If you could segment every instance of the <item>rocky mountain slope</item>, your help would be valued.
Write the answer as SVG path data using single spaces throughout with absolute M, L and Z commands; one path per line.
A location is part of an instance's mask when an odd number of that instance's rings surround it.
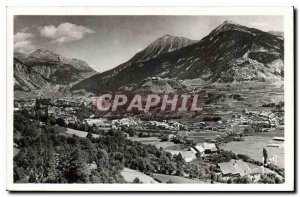
M 87 63 L 81 60 L 77 59 L 70 59 L 43 48 L 40 48 L 27 55 L 20 53 L 14 53 L 14 78 L 15 82 L 14 91 L 23 91 L 28 92 L 41 90 L 49 88 L 50 89 L 69 87 L 73 84 L 81 80 L 91 76 L 97 73 L 96 71 L 89 67 Z
M 129 61 L 109 71 L 95 75 L 76 84 L 72 89 L 84 89 L 96 93 L 116 90 L 123 86 L 134 84 L 138 84 L 148 77 L 154 77 L 184 79 L 192 79 L 199 78 L 204 81 L 209 82 L 215 82 L 254 81 L 279 80 L 283 80 L 284 45 L 283 40 L 272 34 L 255 29 L 243 26 L 227 21 L 225 21 L 205 37 L 199 41 L 191 41 L 187 44 L 171 44 L 176 42 L 185 43 L 185 39 L 181 40 L 177 38 L 167 38 L 170 36 L 164 36 L 154 42 L 156 47 L 151 46 L 153 43 L 137 54 Z M 165 40 L 169 40 L 167 46 Z
M 145 79 L 139 84 L 131 86 L 123 86 L 118 90 L 125 91 L 129 91 L 135 93 L 154 93 L 158 94 L 173 93 L 179 93 L 188 90 L 187 86 L 183 84 L 182 80 L 171 79 L 167 78 L 153 77 L 149 77 Z

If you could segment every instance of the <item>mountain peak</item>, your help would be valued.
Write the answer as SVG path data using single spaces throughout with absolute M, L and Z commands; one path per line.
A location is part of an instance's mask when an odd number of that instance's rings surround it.
M 42 48 L 39 48 L 33 51 L 28 55 L 30 56 L 32 54 L 53 54 L 55 53 L 45 48 L 41 47 Z
M 161 38 L 163 38 L 174 37 L 168 34 L 164 34 Z
M 227 20 L 225 21 L 221 24 L 214 30 L 219 31 L 226 31 L 234 29 L 241 27 L 242 27 L 242 26 L 231 21 Z
M 210 34 L 213 35 L 215 35 L 222 32 L 231 31 L 237 31 L 253 34 L 252 30 L 250 30 L 252 29 L 245 26 L 240 25 L 234 22 L 227 20 L 225 21 L 214 29 Z
M 230 21 L 223 21 L 217 28 L 198 42 L 185 38 L 166 35 L 162 35 L 143 50 L 139 52 L 132 58 L 128 61 L 114 69 L 86 79 L 73 86 L 71 90 L 82 89 L 96 93 L 100 93 L 131 87 L 140 84 L 148 77 L 172 78 L 181 79 L 197 79 L 196 83 L 200 83 L 245 81 L 276 80 L 281 80 L 282 76 L 284 47 L 283 42 L 270 34 L 256 29 L 236 24 Z M 167 92 L 170 88 L 162 89 L 151 82 L 151 88 L 156 87 L 150 91 L 162 90 Z M 141 91 L 148 87 L 141 86 Z
M 48 52 L 49 50 L 43 47 L 41 47 L 37 49 L 34 51 L 39 51 Z
M 237 24 L 230 20 L 226 20 L 220 25 L 237 25 Z
M 169 34 L 165 34 L 163 35 L 158 38 L 153 42 L 151 43 L 154 43 L 166 41 L 170 41 L 174 39 L 178 39 L 182 37 L 173 36 Z
M 28 57 L 31 58 L 42 59 L 50 61 L 59 61 L 63 58 L 61 56 L 45 48 L 39 48 L 29 54 Z
M 168 34 L 165 34 L 157 39 L 145 48 L 139 55 L 141 55 L 139 58 L 140 61 L 145 61 L 153 58 L 163 53 L 170 52 L 192 44 L 196 42 L 196 41 L 188 39 L 188 38 L 176 36 L 172 36 Z
M 173 36 L 169 34 L 165 34 L 163 35 L 154 41 L 148 46 L 150 46 L 154 44 L 157 45 L 157 43 L 164 44 L 170 44 L 176 42 L 197 42 L 192 40 L 191 40 L 187 38 L 178 36 Z

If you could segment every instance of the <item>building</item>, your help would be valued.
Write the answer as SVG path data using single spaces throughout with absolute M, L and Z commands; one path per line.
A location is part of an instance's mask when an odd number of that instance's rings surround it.
M 128 133 L 124 132 L 123 134 L 124 138 L 129 139 L 130 139 L 130 135 Z
M 173 155 L 177 155 L 181 154 L 182 158 L 187 162 L 191 162 L 192 160 L 196 159 L 196 156 L 194 152 L 193 151 L 179 150 L 166 150 L 169 152 Z
M 248 163 L 241 160 L 238 160 L 232 159 L 228 162 L 218 163 L 217 166 L 218 167 L 220 168 L 221 174 L 223 180 L 226 181 L 231 178 L 248 176 L 250 178 L 255 182 L 255 181 L 259 180 L 261 174 L 263 174 L 263 170 L 262 167 L 258 166 L 249 166 L 249 164 Z
M 195 159 L 196 159 L 196 155 L 192 152 L 194 151 L 183 151 L 180 153 L 182 157 L 183 157 L 186 162 L 189 162 Z
M 168 139 L 171 140 L 176 137 L 175 136 L 174 134 L 173 134 L 168 134 Z
M 204 147 L 200 145 L 197 145 L 193 148 L 201 155 L 199 156 L 204 157 L 205 155 L 205 151 Z
M 242 119 L 243 118 L 242 114 L 232 114 L 232 118 L 237 119 Z
M 127 127 L 138 126 L 140 123 L 141 122 L 140 119 L 132 118 L 121 118 L 123 119 L 118 119 L 112 120 L 111 124 L 114 126 L 119 127 Z
M 100 119 L 87 119 L 83 120 L 90 126 L 93 126 L 94 125 L 98 127 L 109 127 L 112 125 L 107 121 L 109 120 L 102 118 L 98 118 Z
M 197 149 L 201 150 L 202 152 L 203 150 L 204 148 L 204 153 L 207 154 L 213 153 L 217 152 L 217 147 L 216 149 L 215 143 L 211 143 L 205 142 L 204 143 L 200 143 L 196 144 L 195 148 L 198 147 Z

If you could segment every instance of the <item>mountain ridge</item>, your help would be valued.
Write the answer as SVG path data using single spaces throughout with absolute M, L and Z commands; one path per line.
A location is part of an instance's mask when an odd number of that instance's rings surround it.
M 132 84 L 137 84 L 147 77 L 157 77 L 168 78 L 187 79 L 200 78 L 206 81 L 215 82 L 228 82 L 248 80 L 256 80 L 260 81 L 267 80 L 275 80 L 283 78 L 283 41 L 271 34 L 257 29 L 251 28 L 226 21 L 213 30 L 201 40 L 175 50 L 158 54 L 154 58 L 146 59 L 146 61 L 127 62 L 121 70 L 113 69 L 107 72 L 109 74 L 97 74 L 78 83 L 72 87 L 73 90 L 78 89 L 84 89 L 98 94 L 107 91 L 116 91 L 120 87 Z M 141 54 L 139 51 L 132 59 Z M 238 72 L 242 70 L 243 76 Z M 232 67 L 236 68 L 233 72 Z M 251 77 L 244 77 L 248 75 Z

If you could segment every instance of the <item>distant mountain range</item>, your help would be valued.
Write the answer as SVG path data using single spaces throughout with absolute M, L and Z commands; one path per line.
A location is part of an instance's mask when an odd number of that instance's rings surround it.
M 22 92 L 34 92 L 47 91 L 62 92 L 68 90 L 77 90 L 81 89 L 98 94 L 110 91 L 124 90 L 128 87 L 135 87 L 139 90 L 154 90 L 158 92 L 166 90 L 172 91 L 182 87 L 179 81 L 190 79 L 199 79 L 198 81 L 209 83 L 217 82 L 254 81 L 282 80 L 284 76 L 283 70 L 284 66 L 284 46 L 283 33 L 279 32 L 264 32 L 257 29 L 247 27 L 227 21 L 225 21 L 201 40 L 197 41 L 186 38 L 167 35 L 162 36 L 153 42 L 143 50 L 139 52 L 126 62 L 108 71 L 102 73 L 98 73 L 88 66 L 86 62 L 77 59 L 67 58 L 43 48 L 39 49 L 27 55 L 20 53 L 14 53 L 14 65 L 15 91 Z M 154 77 L 159 78 L 159 81 L 150 81 Z M 161 88 L 162 83 L 165 87 Z
M 276 37 L 280 39 L 284 39 L 284 33 L 280 31 L 269 31 L 268 33 L 275 35 Z
M 115 91 L 123 87 L 140 84 L 148 77 L 153 77 L 183 79 L 192 79 L 199 78 L 204 81 L 209 82 L 229 82 L 250 80 L 254 81 L 283 80 L 284 41 L 276 35 L 236 24 L 229 21 L 225 21 L 205 37 L 199 41 L 195 41 L 185 38 L 166 35 L 159 38 L 129 60 L 113 69 L 102 73 L 97 74 L 78 83 L 71 88 L 72 90 L 83 89 L 97 94 L 109 91 Z
M 76 83 L 97 73 L 96 71 L 89 67 L 87 63 L 79 59 L 67 58 L 46 49 L 40 48 L 27 55 L 22 53 L 14 53 L 14 91 L 29 92 L 48 90 L 55 90 L 53 89 L 61 90 L 71 86 Z

